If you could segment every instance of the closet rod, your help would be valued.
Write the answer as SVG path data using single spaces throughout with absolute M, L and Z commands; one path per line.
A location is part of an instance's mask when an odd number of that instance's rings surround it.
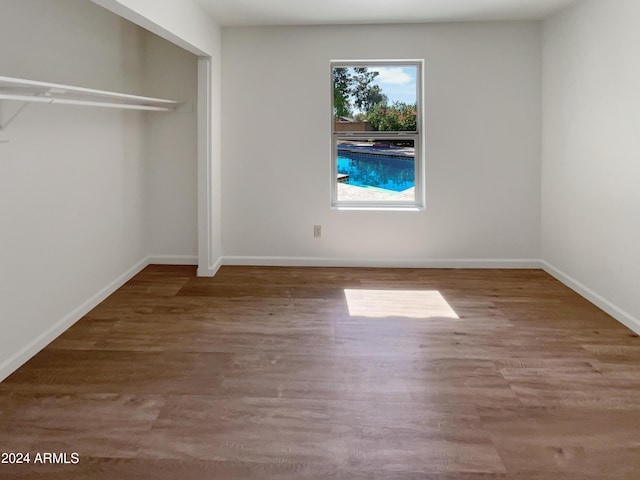
M 111 108 L 135 110 L 156 111 L 171 111 L 176 109 L 171 107 L 166 107 L 146 105 L 139 105 L 127 103 L 104 102 L 100 102 L 84 100 L 57 98 L 42 96 L 21 95 L 13 94 L 4 94 L 0 93 L 0 100 L 9 100 L 27 102 L 31 102 L 51 104 L 59 104 Z
M 0 92 L 2 87 L 17 88 L 35 90 L 35 93 L 70 94 L 75 94 L 98 97 L 103 97 L 141 103 L 162 104 L 176 104 L 177 102 L 165 99 L 146 97 L 135 95 L 109 91 L 52 83 L 2 76 L 0 76 Z

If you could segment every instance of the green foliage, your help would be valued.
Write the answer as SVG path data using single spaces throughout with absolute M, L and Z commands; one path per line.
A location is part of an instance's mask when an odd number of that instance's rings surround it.
M 349 117 L 352 115 L 351 107 L 349 98 L 351 91 L 351 77 L 347 68 L 337 67 L 333 69 L 334 101 L 334 116 L 337 118 L 342 116 Z
M 413 131 L 417 130 L 417 124 L 416 120 L 417 116 L 416 108 L 416 104 L 408 104 L 400 102 L 394 102 L 390 107 L 381 102 L 375 105 L 366 113 L 366 118 L 375 131 Z
M 373 80 L 379 75 L 379 72 L 369 72 L 367 67 L 354 67 L 354 74 L 352 77 L 352 83 L 351 92 L 354 98 L 354 104 L 359 110 L 367 112 L 375 105 L 379 103 L 386 103 L 387 97 L 382 92 L 378 85 L 372 85 Z
M 361 112 L 361 113 L 356 114 L 353 118 L 356 122 L 366 122 L 367 120 L 366 114 Z
M 387 98 L 382 92 L 380 86 L 371 84 L 379 74 L 378 72 L 370 72 L 367 67 L 334 67 L 333 72 L 334 118 L 342 117 L 353 117 L 354 107 L 363 112 L 368 112 L 375 104 L 387 102 Z
M 361 112 L 355 115 L 357 121 L 368 121 L 375 131 L 417 131 L 416 118 L 416 104 L 408 104 L 401 102 L 395 102 L 389 106 L 388 97 L 384 95 L 379 85 L 372 84 L 379 73 L 369 71 L 367 67 L 334 67 L 333 72 L 334 98 L 334 117 L 352 117 L 355 110 Z

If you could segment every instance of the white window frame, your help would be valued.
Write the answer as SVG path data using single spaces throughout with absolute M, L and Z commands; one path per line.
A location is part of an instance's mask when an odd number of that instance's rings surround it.
M 376 60 L 331 60 L 330 65 L 330 89 L 331 149 L 331 207 L 335 209 L 356 210 L 423 210 L 425 206 L 425 177 L 423 140 L 424 132 L 423 125 L 424 121 L 423 92 L 423 60 Z M 400 66 L 411 66 L 416 67 L 416 104 L 417 110 L 416 131 L 394 132 L 378 132 L 374 131 L 362 132 L 335 132 L 333 70 L 337 67 L 359 67 L 361 66 L 388 66 L 393 67 Z M 414 176 L 415 196 L 413 201 L 394 200 L 378 201 L 338 201 L 338 195 L 337 144 L 340 139 L 354 140 L 359 138 L 363 139 L 386 140 L 411 139 L 414 143 Z

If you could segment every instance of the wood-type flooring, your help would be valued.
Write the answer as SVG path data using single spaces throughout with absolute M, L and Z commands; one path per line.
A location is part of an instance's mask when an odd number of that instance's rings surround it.
M 196 278 L 194 266 L 149 266 L 0 384 L 0 452 L 30 453 L 31 464 L 0 464 L 0 479 L 76 479 L 365 480 L 623 480 L 640 478 L 640 338 L 541 270 L 468 270 L 223 267 L 214 278 Z M 67 463 L 34 463 L 37 453 L 66 454 Z M 71 463 L 71 454 L 77 452 L 79 463 Z

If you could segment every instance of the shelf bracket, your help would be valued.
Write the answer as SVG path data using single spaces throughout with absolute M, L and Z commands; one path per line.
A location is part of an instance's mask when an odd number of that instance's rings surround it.
M 24 102 L 6 121 L 2 122 L 2 108 L 3 104 L 0 100 L 0 132 L 4 132 L 9 125 L 26 109 L 29 104 L 28 102 Z

